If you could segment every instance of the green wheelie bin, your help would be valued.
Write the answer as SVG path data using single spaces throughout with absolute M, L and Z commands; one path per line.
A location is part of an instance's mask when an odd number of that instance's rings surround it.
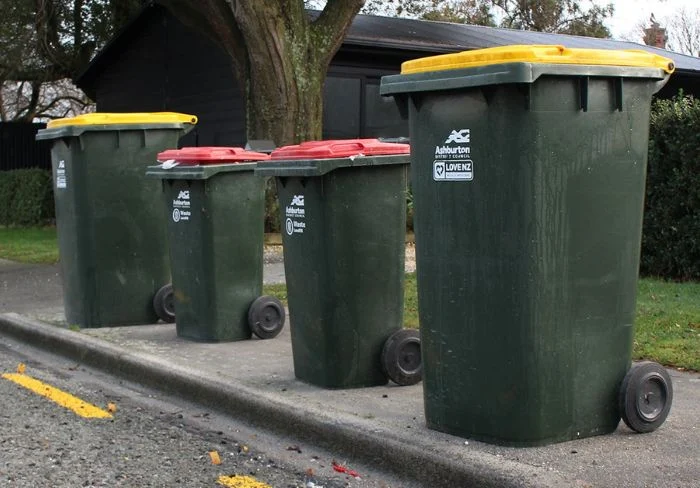
M 641 236 L 651 98 L 665 83 L 675 67 L 668 59 L 641 51 L 567 49 L 561 46 L 509 46 L 420 59 L 403 63 L 402 74 L 382 78 L 381 94 L 393 96 L 408 118 L 411 145 L 419 310 L 424 370 L 424 404 L 429 428 L 498 444 L 537 445 L 612 432 L 622 416 L 634 430 L 651 431 L 666 419 L 672 400 L 672 385 L 664 368 L 652 362 L 630 368 Z
M 403 386 L 420 381 L 420 346 L 416 330 L 402 329 L 406 222 L 406 196 L 409 145 L 382 143 L 375 139 L 351 140 L 314 141 L 274 150 L 271 161 L 258 163 L 256 174 L 275 177 L 279 201 L 295 375 L 301 381 L 327 388 L 349 388 L 387 384 L 388 378 Z
M 162 316 L 174 318 L 178 336 L 203 341 L 220 342 L 250 339 L 252 333 L 263 339 L 275 337 L 283 328 L 285 317 L 284 307 L 275 297 L 262 296 L 264 231 L 264 179 L 254 175 L 255 162 L 269 159 L 269 155 L 231 147 L 189 147 L 161 152 L 158 156 L 161 165 L 148 168 L 147 175 L 161 179 L 165 199 L 172 277 L 172 284 L 165 285 L 155 297 L 154 306 Z
M 171 280 L 159 182 L 145 178 L 145 170 L 161 150 L 177 147 L 179 138 L 193 127 L 197 120 L 195 116 L 176 113 L 93 113 L 49 122 L 47 128 L 38 132 L 36 140 L 51 140 L 55 208 L 66 323 L 86 328 L 94 327 L 154 323 L 159 319 L 152 305 L 153 298 L 159 288 Z

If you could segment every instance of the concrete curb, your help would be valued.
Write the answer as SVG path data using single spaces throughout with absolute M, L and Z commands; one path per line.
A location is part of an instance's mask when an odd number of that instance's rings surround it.
M 376 467 L 433 487 L 445 486 L 496 487 L 553 487 L 572 486 L 560 476 L 546 474 L 534 467 L 479 452 L 469 453 L 469 459 L 454 459 L 428 446 L 421 446 L 418 439 L 364 425 L 362 420 L 345 415 L 333 417 L 326 412 L 286 402 L 263 391 L 241 385 L 226 383 L 208 378 L 144 354 L 127 351 L 108 342 L 75 332 L 45 324 L 14 313 L 0 315 L 0 333 L 107 373 L 181 398 L 246 421 L 262 429 L 281 435 L 293 436 L 342 455 L 351 456 Z

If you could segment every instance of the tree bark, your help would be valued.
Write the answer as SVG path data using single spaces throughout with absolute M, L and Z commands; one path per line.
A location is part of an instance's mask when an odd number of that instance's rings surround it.
M 163 0 L 164 4 L 177 16 L 191 25 L 205 26 L 230 56 L 246 101 L 247 117 L 246 123 L 248 139 L 270 139 L 279 145 L 322 138 L 323 86 L 330 61 L 340 45 L 355 15 L 364 4 L 364 0 L 328 0 L 325 9 L 314 18 L 305 10 L 303 0 L 278 0 L 256 1 L 226 0 Z

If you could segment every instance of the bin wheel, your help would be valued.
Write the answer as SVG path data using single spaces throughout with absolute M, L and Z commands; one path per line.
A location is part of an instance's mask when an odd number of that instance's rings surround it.
M 633 365 L 626 375 L 622 383 L 619 394 L 619 405 L 621 416 L 627 426 L 636 432 L 645 433 L 654 431 L 666 420 L 672 404 L 673 392 L 671 379 L 664 367 L 654 362 L 646 361 Z
M 172 284 L 167 284 L 160 288 L 153 298 L 153 306 L 157 315 L 163 322 L 170 323 L 175 323 L 175 317 L 174 296 Z
M 285 320 L 285 310 L 281 302 L 276 298 L 272 296 L 260 296 L 249 306 L 248 317 L 249 325 L 253 333 L 261 339 L 270 339 L 275 337 L 280 333 L 283 328 Z
M 414 329 L 400 329 L 392 334 L 385 342 L 381 355 L 381 362 L 383 370 L 387 377 L 395 383 L 401 386 L 406 386 L 413 385 L 421 381 L 422 377 L 422 367 L 420 343 L 420 338 L 418 330 Z

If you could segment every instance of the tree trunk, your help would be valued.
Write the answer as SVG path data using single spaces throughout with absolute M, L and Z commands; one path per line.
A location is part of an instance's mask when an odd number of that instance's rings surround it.
M 269 73 L 257 73 L 253 69 L 247 84 L 246 111 L 247 115 L 246 130 L 248 139 L 269 139 L 280 145 L 320 139 L 322 135 L 323 87 L 326 72 L 308 65 L 301 65 L 309 67 L 297 76 L 288 76 L 270 83 Z M 295 66 L 284 66 L 288 63 L 279 62 L 279 68 L 295 71 Z
M 271 2 L 249 2 L 250 11 L 238 12 L 239 24 L 245 37 L 249 62 L 242 78 L 246 95 L 247 121 L 247 134 L 249 139 L 272 139 L 277 145 L 321 138 L 322 122 L 322 89 L 328 64 L 323 57 L 323 50 L 315 44 L 311 36 L 308 17 L 302 7 L 298 12 L 283 12 Z
M 164 0 L 164 4 L 177 16 L 190 25 L 206 26 L 209 32 L 230 55 L 246 101 L 247 117 L 246 123 L 248 139 L 271 139 L 278 145 L 322 138 L 323 86 L 330 61 L 339 47 L 352 20 L 363 4 L 365 0 L 328 0 L 323 11 L 313 19 L 305 9 L 303 0 L 238 1 L 234 0 L 200 0 L 195 4 L 190 0 Z

